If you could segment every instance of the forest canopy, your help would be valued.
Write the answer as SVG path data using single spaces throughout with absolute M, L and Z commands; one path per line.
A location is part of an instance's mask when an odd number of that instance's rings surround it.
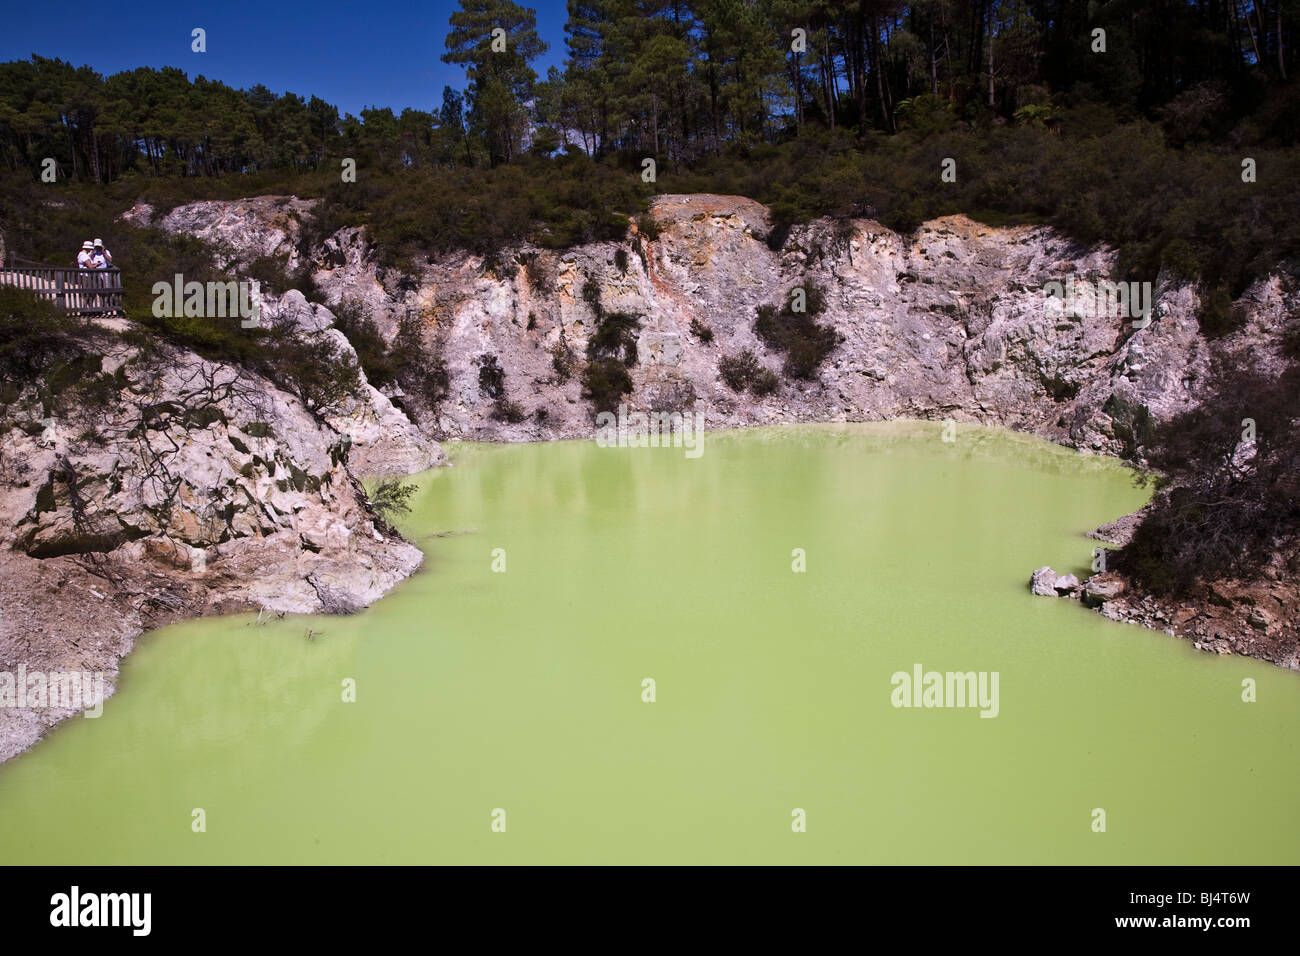
M 507 244 L 527 240 L 551 247 L 618 237 L 655 191 L 709 191 L 747 195 L 772 207 L 777 243 L 791 224 L 822 215 L 872 217 L 903 231 L 935 216 L 962 211 L 991 222 L 1049 222 L 1083 242 L 1110 241 L 1128 278 L 1154 279 L 1161 269 L 1204 280 L 1222 295 L 1234 296 L 1270 268 L 1290 268 L 1298 252 L 1295 141 L 1300 118 L 1295 39 L 1300 7 L 1282 0 L 1111 0 L 922 0 L 568 0 L 563 66 L 539 77 L 533 66 L 545 50 L 532 9 L 507 0 L 461 0 L 448 25 L 442 60 L 465 68 L 464 90 L 448 87 L 425 109 L 367 108 L 354 117 L 315 96 L 237 88 L 171 67 L 144 67 L 107 76 L 45 56 L 0 65 L 0 167 L 5 176 L 0 223 L 21 237 L 26 256 L 67 238 L 24 227 L 30 183 L 45 188 L 49 172 L 77 203 L 95 203 L 80 186 L 96 186 L 119 209 L 141 199 L 161 208 L 183 201 L 277 191 L 324 198 L 322 225 L 367 223 L 389 266 L 459 247 L 490 256 Z M 945 158 L 955 161 L 954 182 L 939 180 Z M 345 159 L 357 164 L 355 182 L 339 175 Z M 1243 183 L 1244 160 L 1251 159 L 1256 181 Z M 657 165 L 653 182 L 641 176 L 648 157 Z

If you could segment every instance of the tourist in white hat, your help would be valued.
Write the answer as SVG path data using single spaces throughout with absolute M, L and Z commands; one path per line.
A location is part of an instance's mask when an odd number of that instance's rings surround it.
M 102 239 L 97 238 L 93 240 L 92 269 L 101 270 L 97 283 L 102 289 L 114 285 L 113 277 L 106 273 L 113 264 L 112 254 L 104 247 Z M 96 298 L 96 307 L 103 307 L 108 301 L 106 296 L 101 295 Z
M 77 257 L 77 267 L 82 270 L 91 270 L 97 268 L 94 262 L 94 244 L 92 240 L 85 240 Z M 89 275 L 80 275 L 75 286 L 83 289 L 87 289 L 94 285 L 98 277 Z M 78 294 L 70 304 L 80 308 L 90 305 L 91 295 L 87 294 Z
M 102 239 L 97 238 L 93 240 L 92 248 L 93 252 L 93 268 L 102 269 L 107 269 L 113 265 L 113 259 L 110 252 L 104 247 Z

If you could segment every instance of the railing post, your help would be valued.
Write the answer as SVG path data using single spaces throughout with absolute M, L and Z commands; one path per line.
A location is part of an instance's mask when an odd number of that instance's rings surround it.
M 0 284 L 27 291 L 44 300 L 51 301 L 55 307 L 66 314 L 75 314 L 88 318 L 122 311 L 124 295 L 120 268 L 114 267 L 104 270 L 88 270 L 39 264 L 23 265 L 10 264 L 6 266 L 0 264 Z

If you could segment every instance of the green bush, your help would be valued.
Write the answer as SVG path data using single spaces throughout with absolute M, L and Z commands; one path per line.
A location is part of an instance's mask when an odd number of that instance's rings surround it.
M 391 522 L 398 514 L 410 512 L 409 499 L 417 490 L 416 484 L 403 482 L 400 478 L 393 477 L 381 480 L 369 495 L 369 503 L 374 512 L 385 522 Z
M 332 310 L 335 316 L 335 325 L 347 338 L 357 355 L 358 360 L 370 384 L 378 388 L 396 382 L 397 370 L 388 352 L 387 344 L 373 318 L 364 313 L 364 306 L 358 299 L 344 299 Z
M 602 314 L 599 319 L 596 328 L 588 341 L 587 351 L 589 360 L 607 358 L 620 360 L 628 367 L 635 365 L 638 358 L 637 335 L 640 325 L 639 316 L 630 313 L 614 312 Z
M 761 366 L 753 352 L 749 350 L 745 350 L 734 356 L 724 356 L 719 362 L 719 375 L 727 386 L 734 391 L 741 392 L 751 383 L 759 372 Z
M 1203 593 L 1205 583 L 1233 577 L 1253 578 L 1276 552 L 1295 554 L 1300 536 L 1300 443 L 1294 439 L 1294 423 L 1300 416 L 1300 365 L 1292 361 L 1281 374 L 1259 368 L 1253 356 L 1218 352 L 1211 361 L 1206 400 L 1196 408 L 1151 427 L 1145 448 L 1156 490 L 1149 511 L 1128 545 L 1118 552 L 1113 564 L 1152 591 L 1180 596 Z M 1238 455 L 1245 418 L 1256 424 L 1249 456 Z
M 760 306 L 756 313 L 755 332 L 768 347 L 785 354 L 784 371 L 788 377 L 802 379 L 815 379 L 819 366 L 841 341 L 841 336 L 830 326 L 817 323 L 813 318 L 824 310 L 827 301 L 820 288 L 810 285 L 803 288 L 805 293 L 805 310 L 796 312 L 793 291 L 781 309 L 771 305 Z
M 779 386 L 779 379 L 773 371 L 763 367 L 752 351 L 746 349 L 737 355 L 723 357 L 719 363 L 719 376 L 732 391 L 740 392 L 747 388 L 758 398 L 774 393 Z
M 437 351 L 427 345 L 420 318 L 414 313 L 407 313 L 400 321 L 398 331 L 388 348 L 388 360 L 392 364 L 396 380 L 407 396 L 435 414 L 450 391 L 450 377 L 445 361 Z
M 480 392 L 487 397 L 496 400 L 504 399 L 505 391 L 505 373 L 494 354 L 481 354 L 474 362 L 479 366 L 478 381 Z
M 353 356 L 325 335 L 302 335 L 288 328 L 272 329 L 266 341 L 266 350 L 254 368 L 271 380 L 288 386 L 312 412 L 323 415 L 338 412 L 346 401 L 358 397 L 361 389 L 360 367 Z
M 531 287 L 539 294 L 545 297 L 554 293 L 557 279 L 555 269 L 545 257 L 536 252 L 520 253 L 519 260 L 524 268 L 526 277 Z
M 558 343 L 551 349 L 552 365 L 559 382 L 567 382 L 572 375 L 574 357 L 572 351 L 562 343 Z
M 662 235 L 662 228 L 660 224 L 650 213 L 646 212 L 636 217 L 635 219 L 638 235 L 649 241 L 657 240 Z
M 1219 285 L 1203 296 L 1197 315 L 1198 324 L 1202 332 L 1210 339 L 1220 338 L 1238 330 L 1245 324 L 1246 314 L 1242 308 L 1235 306 L 1227 289 Z
M 7 383 L 20 386 L 31 384 L 55 367 L 69 362 L 85 354 L 86 350 L 83 339 L 88 332 L 82 320 L 69 317 L 59 312 L 50 301 L 11 286 L 0 286 L 0 379 Z
M 583 371 L 582 384 L 582 397 L 592 402 L 593 413 L 614 412 L 622 400 L 622 396 L 631 392 L 634 387 L 626 366 L 616 359 L 607 358 L 588 361 Z
M 599 320 L 603 313 L 600 285 L 593 277 L 587 276 L 582 287 L 581 296 Z
M 753 395 L 761 397 L 774 393 L 779 387 L 779 379 L 773 370 L 764 368 L 755 374 L 750 383 L 750 390 Z
M 495 401 L 490 411 L 489 416 L 492 420 L 512 424 L 516 424 L 523 421 L 526 416 L 524 411 L 519 404 L 503 398 Z

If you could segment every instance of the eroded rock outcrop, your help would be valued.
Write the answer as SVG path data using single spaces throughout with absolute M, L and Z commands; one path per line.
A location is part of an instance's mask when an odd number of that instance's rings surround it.
M 443 463 L 445 459 L 437 442 L 424 435 L 387 396 L 366 382 L 363 371 L 360 394 L 344 402 L 341 408 L 325 412 L 326 423 L 349 439 L 351 465 L 358 474 L 375 477 L 412 474 Z M 298 290 L 290 290 L 281 297 L 263 295 L 261 321 L 269 323 L 285 322 L 302 335 L 326 337 L 342 353 L 355 357 L 355 352 L 345 335 L 334 326 L 334 316 L 329 309 L 317 303 L 310 303 Z
M 407 277 L 380 268 L 360 229 L 342 230 L 310 253 L 315 279 L 332 304 L 348 297 L 363 302 L 390 337 L 408 310 L 422 319 L 427 340 L 447 362 L 452 391 L 441 411 L 440 428 L 445 435 L 493 440 L 590 436 L 593 418 L 576 375 L 596 319 L 583 287 L 594 282 L 603 308 L 639 316 L 638 349 L 628 407 L 645 410 L 699 409 L 711 427 L 782 422 L 926 417 L 1001 424 L 1091 451 L 1116 454 L 1132 444 L 1135 428 L 1194 405 L 1210 354 L 1195 317 L 1198 301 L 1194 289 L 1167 282 L 1156 287 L 1150 325 L 1137 329 L 1131 319 L 1099 308 L 1072 315 L 1044 296 L 1047 282 L 1104 280 L 1111 274 L 1115 255 L 1104 248 L 1082 249 L 1045 227 L 992 228 L 959 216 L 936 220 L 907 238 L 869 220 L 818 221 L 793 229 L 778 252 L 768 247 L 770 221 L 765 207 L 739 197 L 665 195 L 651 209 L 660 232 L 654 239 L 634 232 L 627 243 L 598 243 L 559 252 L 524 247 L 504 251 L 495 270 L 469 254 L 443 257 Z M 719 360 L 748 348 L 779 374 L 781 357 L 767 349 L 754 330 L 757 307 L 785 303 L 793 288 L 815 286 L 825 293 L 826 310 L 819 318 L 843 337 L 812 381 L 788 380 L 768 397 L 733 392 L 718 377 Z M 245 257 L 297 248 L 297 199 L 264 197 L 230 204 L 200 203 L 178 207 L 161 220 L 162 227 L 204 236 Z M 1276 283 L 1261 283 L 1243 300 L 1253 319 L 1237 337 L 1247 347 L 1269 338 L 1289 306 Z M 528 414 L 520 423 L 493 420 L 493 400 L 479 389 L 478 358 L 494 355 L 505 373 L 507 395 Z M 707 343 L 692 331 L 693 319 L 707 325 L 714 335 Z
M 405 474 L 441 459 L 438 444 L 410 430 L 410 424 L 375 391 L 323 422 L 298 399 L 261 376 L 158 343 L 145 351 L 104 329 L 102 371 L 112 382 L 115 395 L 50 415 L 45 398 L 31 388 L 8 405 L 0 442 L 0 630 L 0 671 L 86 671 L 106 674 L 106 694 L 112 694 L 118 663 L 141 631 L 186 617 L 243 610 L 282 613 L 350 612 L 371 604 L 418 567 L 423 556 L 372 513 L 355 475 L 357 449 L 367 468 Z M 20 752 L 71 710 L 0 707 L 0 761 Z M 322 317 L 321 334 L 337 334 Z M 271 304 L 277 310 L 295 305 L 283 300 Z

